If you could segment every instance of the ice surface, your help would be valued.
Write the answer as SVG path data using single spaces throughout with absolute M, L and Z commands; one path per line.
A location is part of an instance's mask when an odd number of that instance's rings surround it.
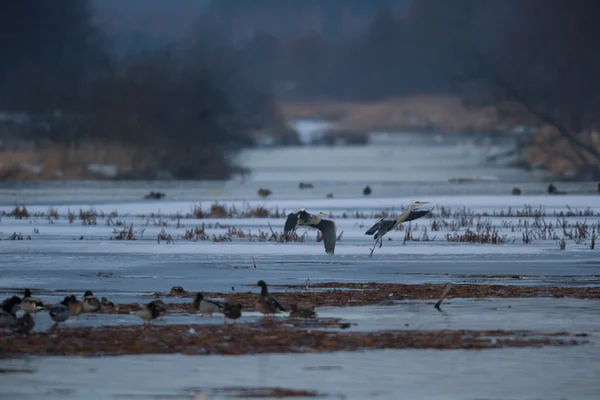
M 533 348 L 490 350 L 395 350 L 294 355 L 223 356 L 203 356 L 163 355 L 87 358 L 71 357 L 27 358 L 0 362 L 3 368 L 34 369 L 33 373 L 4 374 L 3 397 L 24 399 L 100 399 L 133 398 L 138 399 L 175 398 L 192 399 L 195 393 L 211 393 L 210 400 L 232 398 L 218 393 L 213 393 L 213 389 L 225 387 L 278 387 L 313 390 L 326 394 L 331 399 L 417 399 L 438 400 L 493 399 L 596 400 L 600 391 L 600 365 L 597 361 L 598 346 L 582 346 L 573 348 Z
M 485 330 L 501 329 L 506 330 L 530 330 L 542 332 L 564 332 L 593 334 L 595 341 L 600 333 L 600 300 L 564 298 L 559 299 L 545 298 L 493 298 L 489 299 L 455 299 L 445 300 L 439 312 L 432 307 L 437 301 L 401 301 L 392 306 L 328 307 L 318 308 L 319 317 L 328 318 L 340 318 L 356 324 L 349 329 L 360 331 L 374 331 L 383 329 L 434 330 L 453 330 L 462 329 Z
M 198 200 L 130 202 L 116 195 L 113 202 L 82 200 L 81 196 L 60 204 L 48 200 L 26 205 L 30 212 L 45 212 L 55 204 L 62 218 L 52 224 L 43 218 L 16 219 L 4 216 L 0 222 L 0 239 L 19 231 L 32 240 L 0 241 L 0 296 L 21 293 L 24 287 L 58 292 L 40 294 L 45 303 L 57 303 L 66 293 L 90 290 L 117 303 L 146 302 L 145 294 L 168 291 L 172 286 L 183 286 L 187 291 L 258 292 L 252 285 L 262 278 L 270 284 L 303 284 L 308 277 L 313 284 L 321 282 L 480 283 L 583 286 L 600 284 L 599 249 L 591 250 L 589 239 L 579 243 L 569 239 L 565 250 L 560 250 L 555 240 L 536 240 L 528 244 L 522 244 L 522 228 L 500 228 L 499 234 L 508 236 L 505 244 L 448 243 L 445 238 L 449 230 L 430 232 L 431 218 L 412 222 L 413 233 L 420 235 L 426 226 L 430 240 L 402 243 L 404 232 L 393 232 L 371 259 L 367 256 L 374 240 L 363 233 L 376 219 L 336 218 L 338 232 L 345 231 L 333 257 L 325 255 L 322 243 L 316 243 L 316 232 L 309 229 L 307 242 L 278 244 L 241 239 L 220 243 L 210 241 L 188 242 L 178 237 L 187 229 L 206 223 L 209 236 L 226 233 L 226 228 L 215 228 L 216 222 L 252 232 L 282 230 L 284 219 L 235 219 L 179 220 L 184 227 L 176 228 L 177 221 L 166 218 L 170 226 L 157 226 L 138 215 L 188 213 Z M 32 358 L 0 361 L 0 368 L 32 368 L 34 373 L 1 374 L 1 398 L 112 399 L 127 396 L 143 399 L 172 396 L 192 399 L 195 387 L 211 393 L 210 399 L 225 397 L 207 390 L 224 386 L 275 386 L 316 390 L 334 397 L 344 394 L 349 399 L 379 398 L 384 399 L 595 399 L 600 391 L 598 355 L 598 300 L 544 299 L 449 299 L 443 304 L 443 312 L 434 311 L 432 302 L 408 301 L 385 307 L 322 308 L 317 311 L 324 317 L 340 317 L 358 324 L 356 330 L 395 329 L 532 329 L 544 332 L 561 330 L 590 333 L 593 344 L 573 348 L 507 349 L 479 351 L 412 350 L 322 354 L 227 357 L 214 356 L 188 357 L 182 355 L 96 358 Z M 397 197 L 289 198 L 245 202 L 242 198 L 223 201 L 224 205 L 277 207 L 290 211 L 300 207 L 339 215 L 349 210 L 367 213 L 406 206 L 416 200 L 429 201 L 436 206 L 471 209 L 479 213 L 523 208 L 526 204 L 550 214 L 590 208 L 596 216 L 566 218 L 568 222 L 598 223 L 599 197 L 588 195 L 546 196 L 401 196 Z M 134 230 L 145 229 L 135 241 L 110 241 L 114 228 L 100 218 L 96 226 L 85 226 L 77 219 L 70 225 L 64 216 L 68 209 L 77 212 L 91 208 L 108 213 L 116 210 L 120 216 L 113 218 L 134 224 Z M 67 322 L 67 326 L 142 325 L 135 315 L 101 315 Z M 223 323 L 220 316 L 204 320 L 195 315 L 168 315 L 157 324 Z M 535 219 L 497 216 L 481 218 L 495 225 Z M 45 330 L 51 323 L 47 313 L 40 313 L 36 319 L 36 330 Z M 173 235 L 176 244 L 157 243 L 156 236 L 163 229 Z M 240 324 L 260 317 L 255 313 L 245 313 Z M 10 211 L 15 205 L 6 202 L 0 209 Z M 212 201 L 204 200 L 201 205 L 207 210 Z M 188 301 L 192 299 L 164 299 L 168 302 Z M 556 217 L 546 217 L 547 222 L 556 223 Z
M 328 198 L 266 199 L 258 199 L 220 200 L 220 204 L 229 207 L 234 206 L 241 210 L 249 206 L 254 207 L 261 206 L 271 210 L 277 208 L 291 212 L 301 208 L 305 208 L 316 213 L 320 211 L 337 213 L 347 211 L 371 212 L 389 209 L 399 211 L 400 207 L 407 207 L 416 201 L 428 201 L 434 206 L 443 206 L 461 209 L 465 208 L 481 213 L 485 212 L 489 213 L 505 211 L 509 208 L 522 210 L 526 206 L 530 206 L 534 209 L 542 208 L 549 212 L 556 210 L 568 211 L 568 206 L 572 209 L 582 210 L 589 208 L 597 214 L 600 210 L 600 198 L 596 195 L 559 195 L 513 196 L 507 195 L 485 196 L 480 195 L 466 196 L 437 195 L 424 198 L 412 196 L 391 197 L 387 198 L 381 197 Z M 99 212 L 110 213 L 117 210 L 120 215 L 132 216 L 156 214 L 169 215 L 191 213 L 195 205 L 202 205 L 204 209 L 209 209 L 213 201 L 163 201 L 159 202 L 147 201 L 139 202 L 117 202 L 101 203 L 93 202 L 81 203 L 73 202 L 67 205 L 57 205 L 53 206 L 62 214 L 66 214 L 70 210 L 78 213 L 80 209 L 87 210 L 92 207 Z M 47 212 L 52 203 L 46 203 L 27 207 L 30 212 Z M 0 208 L 10 212 L 14 207 L 13 203 Z
M 414 236 L 420 237 L 427 227 L 429 240 L 403 242 L 404 232 L 390 232 L 382 248 L 376 250 L 373 258 L 367 257 L 374 240 L 363 233 L 376 219 L 335 218 L 339 232 L 345 232 L 337 244 L 335 256 L 325 255 L 322 243 L 316 243 L 316 230 L 307 229 L 307 240 L 302 243 L 278 243 L 234 238 L 232 242 L 187 241 L 180 238 L 186 230 L 205 223 L 208 236 L 225 234 L 227 229 L 216 224 L 233 226 L 247 233 L 270 232 L 269 224 L 277 231 L 282 232 L 284 218 L 268 218 L 180 220 L 182 227 L 177 228 L 177 221 L 164 218 L 169 226 L 158 226 L 138 214 L 189 212 L 194 203 L 177 202 L 153 203 L 139 202 L 128 204 L 95 205 L 96 212 L 117 210 L 119 216 L 112 219 L 134 224 L 137 241 L 109 241 L 115 227 L 107 225 L 106 219 L 98 219 L 98 225 L 85 226 L 77 219 L 71 224 L 64 218 L 68 210 L 88 209 L 90 205 L 76 204 L 57 207 L 61 218 L 51 223 L 43 218 L 16 219 L 4 216 L 0 222 L 0 237 L 5 238 L 15 232 L 30 236 L 31 240 L 16 241 L 0 240 L 0 270 L 2 277 L 0 288 L 25 287 L 53 290 L 62 289 L 131 292 L 167 291 L 171 286 L 182 285 L 188 290 L 225 291 L 263 279 L 270 283 L 303 283 L 308 277 L 313 281 L 367 281 L 412 283 L 458 281 L 470 280 L 469 275 L 489 275 L 528 276 L 525 281 L 517 280 L 509 283 L 543 284 L 552 276 L 556 284 L 598 284 L 600 269 L 597 250 L 591 250 L 589 239 L 578 243 L 569 239 L 565 250 L 560 250 L 555 240 L 535 240 L 527 245 L 522 242 L 523 222 L 534 223 L 534 218 L 506 217 L 481 217 L 499 228 L 499 235 L 508 237 L 505 244 L 448 243 L 445 237 L 449 230 L 431 231 L 432 219 L 424 218 L 410 223 Z M 525 203 L 542 208 L 549 214 L 569 211 L 591 207 L 596 216 L 566 218 L 569 223 L 584 222 L 590 225 L 599 221 L 600 201 L 591 196 L 539 196 L 536 200 L 511 196 L 444 196 L 425 199 L 436 204 L 456 210 L 462 206 L 482 212 L 522 209 Z M 308 200 L 303 204 L 310 210 L 324 210 L 339 215 L 348 209 L 370 212 L 410 204 L 406 199 L 357 198 Z M 298 207 L 301 201 L 266 201 L 267 207 Z M 157 235 L 163 229 L 173 236 L 176 244 L 157 243 Z M 48 211 L 50 204 L 28 207 L 31 213 Z M 95 275 L 99 272 L 112 272 L 113 276 L 100 279 Z M 547 221 L 556 224 L 558 217 L 546 217 Z M 522 226 L 513 229 L 502 223 Z M 465 231 L 465 227 L 456 229 L 459 234 Z

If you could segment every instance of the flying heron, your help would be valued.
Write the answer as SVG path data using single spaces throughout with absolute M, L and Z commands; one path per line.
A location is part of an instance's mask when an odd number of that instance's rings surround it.
M 322 234 L 325 250 L 327 254 L 333 255 L 337 238 L 336 235 L 336 225 L 334 221 L 321 219 L 322 216 L 326 216 L 326 214 L 321 212 L 317 215 L 313 215 L 305 211 L 305 209 L 301 209 L 297 212 L 288 214 L 288 216 L 284 226 L 284 234 L 287 235 L 291 232 L 298 226 L 307 226 L 318 229 Z
M 394 219 L 387 219 L 383 218 L 373 225 L 369 230 L 364 233 L 367 235 L 373 235 L 376 242 L 372 250 L 371 248 L 370 258 L 378 242 L 380 248 L 383 243 L 382 237 L 398 225 L 404 222 L 407 222 L 415 220 L 424 216 L 432 210 L 415 210 L 419 207 L 430 203 L 428 202 L 417 201 L 409 207 L 407 211 Z

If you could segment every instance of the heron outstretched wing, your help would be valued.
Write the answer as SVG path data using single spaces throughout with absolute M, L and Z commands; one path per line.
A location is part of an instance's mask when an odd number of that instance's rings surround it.
M 364 233 L 367 235 L 372 235 L 376 234 L 382 230 L 383 227 L 384 234 L 386 233 L 393 228 L 395 224 L 395 220 L 389 219 L 382 219 L 372 226 L 369 230 Z
M 432 210 L 414 210 L 401 222 L 407 222 L 415 220 L 420 218 L 424 216 L 430 212 Z
M 294 230 L 297 224 L 298 218 L 299 213 L 289 213 L 284 226 L 284 234 L 287 234 Z
M 334 221 L 321 219 L 319 223 L 314 227 L 321 231 L 323 239 L 325 249 L 327 254 L 333 255 L 334 253 L 337 236 L 336 235 L 336 226 Z
M 384 220 L 379 220 L 381 221 L 376 222 L 370 229 L 365 232 L 365 235 L 372 235 L 376 233 L 380 228 L 382 225 L 382 221 Z

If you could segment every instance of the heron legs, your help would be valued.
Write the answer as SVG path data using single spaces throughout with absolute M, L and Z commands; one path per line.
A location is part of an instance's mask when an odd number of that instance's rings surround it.
M 383 237 L 379 237 L 375 242 L 373 248 L 369 249 L 371 250 L 369 256 L 371 259 L 373 254 L 373 253 L 379 242 L 379 248 L 381 248 L 383 244 Z

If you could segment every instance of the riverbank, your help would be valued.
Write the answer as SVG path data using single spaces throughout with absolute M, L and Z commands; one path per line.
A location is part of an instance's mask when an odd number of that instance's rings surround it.
M 336 125 L 327 132 L 327 136 L 332 138 L 357 139 L 375 131 L 398 131 L 452 133 L 493 133 L 507 130 L 506 120 L 502 125 L 498 110 L 493 107 L 466 107 L 458 98 L 449 96 L 432 96 L 420 95 L 401 98 L 395 98 L 372 102 L 360 102 L 328 100 L 282 102 L 280 106 L 284 115 L 288 119 L 317 119 L 333 121 Z
M 438 95 L 417 95 L 409 97 L 393 98 L 371 102 L 341 101 L 336 100 L 282 101 L 280 107 L 287 120 L 298 119 L 311 119 L 332 121 L 333 125 L 323 135 L 319 142 L 334 143 L 341 141 L 347 143 L 366 143 L 371 132 L 397 132 L 455 134 L 494 134 L 501 135 L 514 134 L 518 136 L 521 147 L 510 154 L 519 154 L 519 160 L 514 164 L 527 169 L 547 170 L 557 179 L 574 180 L 597 180 L 597 170 L 589 167 L 593 159 L 587 159 L 587 166 L 566 141 L 561 138 L 553 128 L 545 125 L 537 127 L 534 120 L 528 121 L 514 117 L 509 117 L 497 107 L 489 106 L 481 107 L 467 106 L 457 97 Z M 596 149 L 600 152 L 600 135 L 592 135 Z M 588 135 L 578 135 L 583 144 L 589 142 Z
M 214 146 L 207 146 L 197 153 L 197 160 L 188 155 L 182 155 L 179 160 L 176 154 L 171 154 L 167 151 L 142 145 L 137 146 L 114 143 L 98 142 L 72 147 L 48 143 L 36 146 L 32 143 L 23 142 L 15 149 L 0 151 L 0 181 L 32 181 L 73 180 L 162 180 L 185 179 L 212 180 L 227 180 L 236 170 L 236 166 L 229 162 L 220 149 Z M 187 164 L 194 168 L 186 168 Z

